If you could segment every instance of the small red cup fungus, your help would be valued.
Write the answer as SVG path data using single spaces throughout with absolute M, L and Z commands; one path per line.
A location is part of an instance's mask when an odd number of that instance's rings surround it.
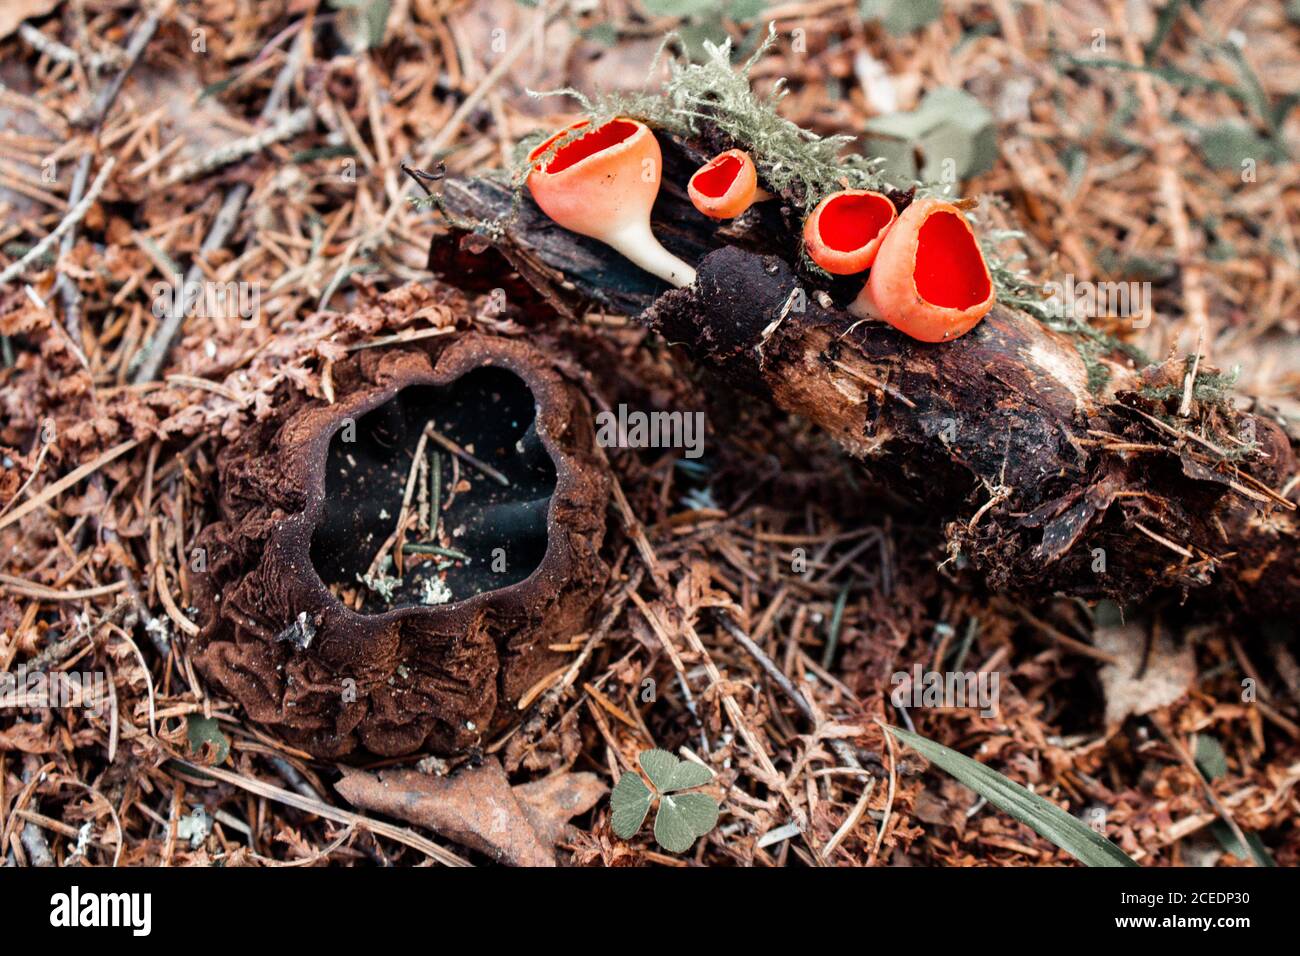
M 914 201 L 900 216 L 882 241 L 866 285 L 850 308 L 855 314 L 880 318 L 911 337 L 926 342 L 946 342 L 967 333 L 990 311 L 996 296 L 990 272 L 970 224 L 956 205 L 934 198 L 925 198 Z
M 842 190 L 826 196 L 814 209 L 804 224 L 804 241 L 809 257 L 824 270 L 835 275 L 851 275 L 864 271 L 873 264 L 886 234 L 895 221 L 896 211 L 892 202 L 882 193 L 866 190 Z
M 531 168 L 527 181 L 532 197 L 547 216 L 567 230 L 602 241 L 643 269 L 678 287 L 691 284 L 695 277 L 695 270 L 662 247 L 650 230 L 650 214 L 661 184 L 662 156 L 658 142 L 645 124 L 626 118 L 616 118 L 592 129 L 590 119 L 583 119 L 553 135 L 530 153 Z M 567 134 L 586 129 L 580 136 L 558 147 L 548 160 L 545 155 Z
M 739 149 L 733 149 L 719 154 L 697 170 L 688 183 L 688 193 L 696 209 L 712 219 L 725 219 L 737 217 L 755 203 L 772 198 L 770 193 L 758 187 L 756 167 L 748 153 Z

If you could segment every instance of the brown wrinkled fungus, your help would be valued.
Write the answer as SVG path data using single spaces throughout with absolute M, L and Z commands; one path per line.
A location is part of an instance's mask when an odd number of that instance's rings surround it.
M 207 573 L 196 574 L 200 628 L 195 659 L 202 671 L 280 737 L 320 757 L 341 757 L 359 748 L 386 757 L 425 749 L 446 755 L 473 748 L 510 722 L 520 696 L 564 660 L 549 647 L 581 632 L 609 574 L 599 554 L 610 483 L 596 451 L 590 410 L 581 391 L 558 372 L 548 354 L 517 340 L 467 333 L 431 338 L 419 347 L 360 351 L 334 367 L 335 402 L 296 398 L 223 451 L 218 461 L 221 520 L 202 531 Z

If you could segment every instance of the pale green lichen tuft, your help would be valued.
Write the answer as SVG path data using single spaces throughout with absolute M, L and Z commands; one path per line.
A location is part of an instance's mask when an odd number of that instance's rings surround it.
M 1193 382 L 1192 397 L 1198 403 L 1225 408 L 1230 405 L 1233 392 L 1239 377 L 1240 369 L 1236 368 L 1228 372 L 1197 369 L 1194 360 L 1188 356 L 1184 361 L 1184 375 L 1195 375 Z M 1184 392 L 1184 385 L 1146 386 L 1139 390 L 1142 396 L 1155 401 L 1168 401 L 1175 398 L 1181 398 Z
M 669 76 L 659 93 L 623 93 L 589 97 L 570 89 L 540 95 L 569 95 L 598 121 L 624 115 L 678 136 L 699 136 L 706 123 L 750 153 L 763 183 L 808 213 L 829 192 L 843 188 L 884 190 L 888 186 L 878 170 L 883 161 L 847 151 L 854 138 L 846 135 L 822 137 L 780 116 L 777 107 L 787 93 L 780 79 L 765 98 L 754 93 L 749 78 L 752 69 L 778 39 L 773 24 L 763 41 L 740 69 L 732 68 L 730 40 L 717 44 L 704 41 L 705 61 L 696 64 L 683 57 L 668 57 Z M 651 75 L 657 73 L 665 51 L 680 38 L 669 33 L 652 65 Z

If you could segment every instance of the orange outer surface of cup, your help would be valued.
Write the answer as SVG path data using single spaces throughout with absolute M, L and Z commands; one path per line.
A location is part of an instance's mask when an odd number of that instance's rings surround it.
M 965 226 L 978 251 L 978 243 L 968 221 L 956 206 L 935 198 L 923 198 L 914 201 L 897 219 L 881 244 L 864 291 L 879 317 L 911 337 L 926 342 L 950 341 L 968 332 L 989 312 L 997 296 L 982 253 L 977 257 L 989 290 L 984 300 L 962 309 L 937 305 L 924 299 L 916 286 L 915 273 L 921 228 L 932 214 L 943 212 L 955 214 Z
M 846 189 L 835 192 L 822 199 L 804 222 L 804 243 L 810 259 L 827 272 L 836 275 L 851 275 L 864 271 L 874 263 L 885 237 L 896 222 L 893 203 L 883 194 L 875 191 Z M 822 216 L 828 206 L 845 197 L 877 197 L 888 206 L 891 213 L 889 220 L 877 232 L 873 238 L 860 247 L 850 250 L 837 249 L 827 244 L 822 235 Z
M 662 161 L 659 144 L 647 126 L 634 120 L 618 118 L 609 122 L 631 124 L 637 128 L 627 139 L 591 155 L 553 175 L 535 165 L 528 177 L 527 184 L 537 205 L 556 223 L 576 233 L 602 240 L 613 234 L 625 223 L 639 219 L 647 221 L 660 186 Z M 530 161 L 539 159 L 556 140 L 573 130 L 589 125 L 591 120 L 581 120 L 549 138 L 530 153 Z
M 744 150 L 732 149 L 718 155 L 697 170 L 688 183 L 688 193 L 696 209 L 705 215 L 717 219 L 732 218 L 741 214 L 753 204 L 757 189 L 757 173 L 753 161 Z M 720 196 L 709 196 L 697 188 L 696 180 L 729 158 L 733 158 L 740 162 L 740 168 L 726 191 Z

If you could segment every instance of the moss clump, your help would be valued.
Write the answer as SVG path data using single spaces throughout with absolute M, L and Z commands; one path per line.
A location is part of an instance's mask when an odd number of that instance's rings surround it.
M 1228 372 L 1221 372 L 1214 370 L 1197 370 L 1192 389 L 1192 397 L 1197 402 L 1222 408 L 1230 405 L 1232 393 L 1239 377 L 1239 368 Z M 1161 386 L 1149 386 L 1141 388 L 1139 392 L 1143 397 L 1156 401 L 1164 402 L 1176 398 L 1181 399 L 1184 393 L 1184 385 L 1169 384 Z M 1184 375 L 1192 374 L 1194 367 L 1194 360 L 1189 357 L 1184 359 Z
M 1212 458 L 1223 461 L 1235 462 L 1252 458 L 1260 451 L 1251 419 L 1242 417 L 1232 402 L 1232 394 L 1239 376 L 1239 368 L 1226 372 L 1198 367 L 1193 357 L 1184 357 L 1180 370 L 1163 366 L 1154 370 L 1147 382 L 1136 391 L 1139 396 L 1155 404 L 1152 414 L 1177 433 L 1195 433 L 1210 447 Z M 1181 404 L 1189 375 L 1192 379 L 1190 418 L 1175 411 Z

